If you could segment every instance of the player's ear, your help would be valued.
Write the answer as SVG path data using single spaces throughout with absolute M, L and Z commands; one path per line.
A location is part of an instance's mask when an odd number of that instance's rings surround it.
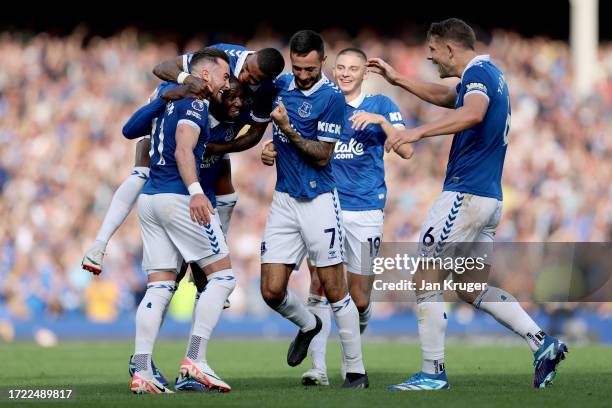
M 208 82 L 210 79 L 210 75 L 208 70 L 204 67 L 202 67 L 201 72 L 201 77 L 203 80 Z
M 327 58 L 327 55 L 324 55 L 321 61 L 322 66 L 324 66 L 326 62 Z

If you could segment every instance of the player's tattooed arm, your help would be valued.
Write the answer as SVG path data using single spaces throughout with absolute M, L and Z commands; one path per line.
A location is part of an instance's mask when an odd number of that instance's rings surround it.
M 316 140 L 309 140 L 304 138 L 291 126 L 286 109 L 281 101 L 279 101 L 277 107 L 272 111 L 271 116 L 275 123 L 307 162 L 314 167 L 321 168 L 327 165 L 330 161 L 333 154 L 335 143 Z
M 450 86 L 434 83 L 408 78 L 398 73 L 393 67 L 383 60 L 379 58 L 370 58 L 368 61 L 368 70 L 379 74 L 385 78 L 390 84 L 400 87 L 413 94 L 423 100 L 441 107 L 453 108 L 457 96 L 456 89 Z
M 251 122 L 249 125 L 249 129 L 242 135 L 229 142 L 223 143 L 207 143 L 206 154 L 211 154 L 220 155 L 228 153 L 239 152 L 247 150 L 258 144 L 261 140 L 264 134 L 268 124 L 268 122 L 263 123 L 259 122 Z
M 182 57 L 180 56 L 173 59 L 162 62 L 153 69 L 153 74 L 162 80 L 172 82 L 178 82 L 178 78 L 180 73 L 184 72 L 183 61 Z M 185 78 L 182 84 L 186 86 L 190 92 L 200 98 L 204 96 L 206 92 L 206 84 L 202 79 L 189 74 Z

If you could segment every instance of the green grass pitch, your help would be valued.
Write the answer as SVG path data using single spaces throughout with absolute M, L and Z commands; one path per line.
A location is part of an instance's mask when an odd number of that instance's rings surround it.
M 210 407 L 229 406 L 288 407 L 372 407 L 385 406 L 434 407 L 447 406 L 458 407 L 493 406 L 497 407 L 566 406 L 610 406 L 612 386 L 612 347 L 598 346 L 570 346 L 568 358 L 562 363 L 553 387 L 543 390 L 532 390 L 532 357 L 526 347 L 499 345 L 481 346 L 454 342 L 448 345 L 446 363 L 451 387 L 449 391 L 427 392 L 387 392 L 385 386 L 399 382 L 420 368 L 420 349 L 416 344 L 397 341 L 367 341 L 364 346 L 365 360 L 370 379 L 370 388 L 366 390 L 341 390 L 339 374 L 339 346 L 331 344 L 328 351 L 329 387 L 305 387 L 300 384 L 301 375 L 309 366 L 308 360 L 295 368 L 288 367 L 285 360 L 288 341 L 254 341 L 213 339 L 208 352 L 210 365 L 234 388 L 229 394 L 184 393 L 169 395 L 131 395 L 126 363 L 132 350 L 132 342 L 123 341 L 63 342 L 53 348 L 41 348 L 31 343 L 0 344 L 0 406 L 32 405 L 115 407 Z M 154 357 L 156 364 L 173 384 L 185 347 L 185 342 L 164 340 L 158 343 Z M 70 401 L 17 401 L 8 399 L 8 388 L 73 389 L 75 394 Z

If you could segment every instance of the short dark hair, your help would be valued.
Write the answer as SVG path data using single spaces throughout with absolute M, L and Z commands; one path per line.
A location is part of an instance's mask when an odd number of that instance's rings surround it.
M 427 34 L 427 38 L 434 36 L 438 37 L 443 40 L 450 40 L 456 42 L 467 49 L 473 50 L 475 49 L 476 37 L 473 29 L 466 23 L 464 21 L 457 18 L 450 18 L 439 22 L 432 23 Z
M 350 53 L 355 54 L 366 62 L 367 62 L 367 57 L 364 51 L 358 48 L 354 47 L 350 47 L 348 48 L 342 49 L 337 55 L 336 59 L 337 58 L 342 55 Z
M 192 56 L 190 62 L 190 70 L 198 65 L 201 61 L 206 61 L 214 63 L 218 63 L 219 58 L 229 64 L 230 64 L 230 60 L 227 54 L 221 50 L 211 47 L 207 47 L 195 52 Z
M 302 30 L 295 33 L 290 40 L 290 52 L 299 55 L 305 55 L 316 50 L 321 60 L 324 56 L 324 43 L 322 37 L 317 33 L 311 30 Z
M 264 75 L 269 78 L 272 79 L 276 78 L 283 70 L 285 65 L 284 59 L 282 55 L 277 49 L 271 48 L 265 48 L 257 51 L 257 64 Z

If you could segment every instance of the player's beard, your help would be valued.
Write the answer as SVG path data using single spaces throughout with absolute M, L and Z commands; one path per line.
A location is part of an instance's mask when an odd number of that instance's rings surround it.
M 312 77 L 305 81 L 303 81 L 296 77 L 296 82 L 299 88 L 303 90 L 307 90 L 311 88 L 316 83 L 320 80 L 322 76 L 321 72 L 319 72 L 319 73 L 316 77 Z

